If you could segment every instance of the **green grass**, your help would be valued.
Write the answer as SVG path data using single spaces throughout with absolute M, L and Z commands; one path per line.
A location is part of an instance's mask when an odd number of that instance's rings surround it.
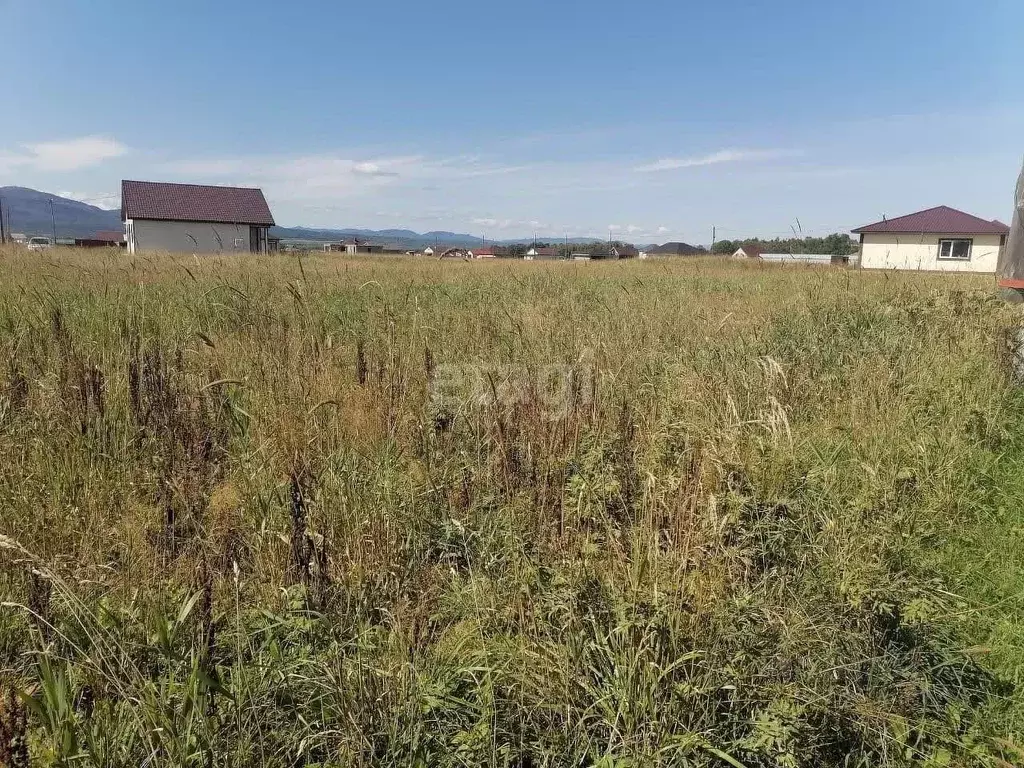
M 1024 437 L 1024 396 L 1012 385 L 1007 342 L 1020 314 L 995 299 L 990 277 L 878 273 L 693 260 L 576 264 L 268 257 L 185 258 L 57 251 L 40 255 L 0 250 L 0 583 L 6 602 L 0 618 L 0 764 L 107 766 L 868 766 L 1014 765 L 1024 761 Z

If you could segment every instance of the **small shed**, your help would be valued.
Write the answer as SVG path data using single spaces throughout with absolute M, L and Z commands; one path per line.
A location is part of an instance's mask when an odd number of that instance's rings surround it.
M 792 264 L 830 265 L 834 263 L 844 263 L 848 257 L 838 257 L 831 254 L 777 253 L 761 253 L 759 257 L 761 261 L 768 262 Z
M 115 231 L 99 231 L 89 238 L 76 238 L 74 244 L 78 247 L 118 247 L 124 245 L 124 237 L 123 233 Z

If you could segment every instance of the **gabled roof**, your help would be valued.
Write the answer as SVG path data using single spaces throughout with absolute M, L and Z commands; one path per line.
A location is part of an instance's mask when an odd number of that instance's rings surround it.
M 887 233 L 928 233 L 951 234 L 1008 234 L 1010 228 L 997 220 L 988 221 L 947 206 L 938 206 L 933 208 L 871 224 L 852 230 L 853 234 Z
M 471 246 L 465 249 L 476 256 L 485 255 L 503 256 L 508 254 L 508 248 L 505 246 L 488 244 L 490 245 Z
M 185 221 L 273 226 L 275 223 L 261 189 L 136 181 L 124 180 L 122 184 L 122 219 L 143 219 L 173 221 Z
M 736 252 L 742 251 L 748 257 L 755 258 L 761 256 L 763 252 L 763 248 L 761 246 L 750 244 L 740 245 Z

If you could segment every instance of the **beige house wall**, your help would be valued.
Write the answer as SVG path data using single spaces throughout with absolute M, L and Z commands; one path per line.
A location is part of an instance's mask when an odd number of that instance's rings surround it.
M 882 233 L 862 235 L 861 264 L 863 268 L 995 273 L 1003 236 L 924 233 Z M 939 241 L 943 239 L 972 239 L 970 258 L 966 260 L 939 259 Z

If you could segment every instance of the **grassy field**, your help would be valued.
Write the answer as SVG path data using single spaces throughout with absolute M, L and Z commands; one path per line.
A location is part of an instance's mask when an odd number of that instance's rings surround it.
M 131 257 L 115 252 L 0 253 L 0 653 L 0 764 L 95 766 L 747 766 L 1004 766 L 1024 763 L 1024 400 L 1011 383 L 1008 338 L 1021 313 L 995 300 L 991 278 L 878 273 L 695 260 L 612 263 L 485 263 L 294 257 Z

